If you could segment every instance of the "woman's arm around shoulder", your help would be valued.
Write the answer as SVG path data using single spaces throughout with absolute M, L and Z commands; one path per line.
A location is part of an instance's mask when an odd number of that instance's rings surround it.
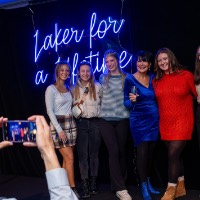
M 195 84 L 194 81 L 194 76 L 190 71 L 184 70 L 183 70 L 185 77 L 189 85 L 189 88 L 192 94 L 196 99 L 197 95 Z
M 102 86 L 104 83 L 106 74 L 105 76 L 105 74 L 101 74 L 99 77 L 99 82 Z
M 130 77 L 133 75 L 131 74 L 130 74 L 126 76 L 124 84 L 124 106 L 129 109 L 130 109 L 134 106 L 133 105 L 129 97 L 129 93 L 131 93 L 131 88 Z

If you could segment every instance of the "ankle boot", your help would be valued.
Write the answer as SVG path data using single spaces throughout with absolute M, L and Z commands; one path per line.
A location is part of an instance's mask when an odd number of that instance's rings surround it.
M 150 181 L 150 180 L 149 176 L 147 179 L 147 183 L 148 191 L 152 194 L 160 194 L 160 192 L 153 187 Z
M 86 198 L 90 197 L 90 192 L 88 179 L 83 179 L 82 182 L 82 196 L 81 194 L 82 198 Z
M 182 181 L 178 181 L 177 186 L 176 193 L 175 194 L 175 198 L 176 198 L 186 195 L 185 184 L 184 180 L 180 180 Z
M 147 182 L 142 182 L 140 188 L 143 199 L 144 200 L 152 200 L 151 196 L 150 196 L 147 186 Z
M 97 184 L 96 179 L 98 178 L 95 176 L 91 176 L 90 179 L 90 194 L 94 195 L 98 193 Z
M 174 200 L 175 199 L 176 187 L 177 186 L 168 186 L 164 195 L 161 199 L 162 200 Z

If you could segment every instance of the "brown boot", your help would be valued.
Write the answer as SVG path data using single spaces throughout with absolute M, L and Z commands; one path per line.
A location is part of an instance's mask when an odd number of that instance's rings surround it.
M 175 198 L 176 198 L 186 195 L 185 184 L 184 180 L 180 180 L 182 181 L 178 181 L 177 186 L 176 193 L 175 194 Z
M 177 186 L 168 186 L 164 195 L 161 199 L 162 200 L 174 200 L 175 199 L 176 187 Z

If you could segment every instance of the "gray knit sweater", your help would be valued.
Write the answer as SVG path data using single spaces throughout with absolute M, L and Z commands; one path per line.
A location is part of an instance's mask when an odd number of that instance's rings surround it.
M 122 85 L 122 76 L 120 75 L 110 76 L 110 78 L 107 87 L 105 84 L 105 76 L 106 75 L 102 74 L 99 79 L 99 82 L 102 84 L 103 88 L 103 95 L 101 104 L 101 108 L 100 117 L 105 119 L 106 120 L 114 121 L 121 120 L 127 118 L 129 118 L 129 113 L 128 109 L 125 108 L 124 103 L 124 97 Z

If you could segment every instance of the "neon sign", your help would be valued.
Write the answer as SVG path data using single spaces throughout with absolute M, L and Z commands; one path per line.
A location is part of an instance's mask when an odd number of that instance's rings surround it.
M 52 33 L 46 36 L 43 40 L 43 42 L 40 42 L 41 46 L 39 48 L 39 42 L 41 39 L 39 34 L 39 30 L 37 30 L 34 36 L 35 38 L 35 63 L 37 63 L 43 51 L 50 49 L 54 49 L 58 53 L 58 47 L 63 44 L 65 45 L 71 42 L 80 43 L 84 36 L 85 31 L 84 29 L 80 31 L 73 28 L 59 29 L 57 22 L 54 27 L 54 34 Z M 93 47 L 93 38 L 96 37 L 101 40 L 105 37 L 107 32 L 112 30 L 113 33 L 116 34 L 120 31 L 125 21 L 124 19 L 120 20 L 121 21 L 114 20 L 110 17 L 106 20 L 102 20 L 99 22 L 97 22 L 97 16 L 94 12 L 91 17 L 90 23 L 89 34 L 89 47 L 90 49 L 89 56 L 85 56 L 85 59 L 89 59 L 90 63 L 96 63 L 96 67 L 94 68 L 94 72 L 105 72 L 105 64 L 103 58 L 102 59 L 101 64 L 99 64 L 99 52 L 94 53 L 92 49 Z M 120 63 L 122 69 L 132 60 L 132 55 L 128 54 L 126 51 L 122 51 L 120 55 Z M 45 82 L 47 80 L 48 74 L 45 73 L 44 70 L 41 70 L 36 73 L 35 82 L 38 85 Z M 74 83 L 76 74 L 75 72 L 79 59 L 79 54 L 80 53 L 76 52 L 73 57 L 72 66 L 72 72 L 73 78 L 72 82 Z M 67 60 L 70 62 L 71 59 L 68 56 Z

